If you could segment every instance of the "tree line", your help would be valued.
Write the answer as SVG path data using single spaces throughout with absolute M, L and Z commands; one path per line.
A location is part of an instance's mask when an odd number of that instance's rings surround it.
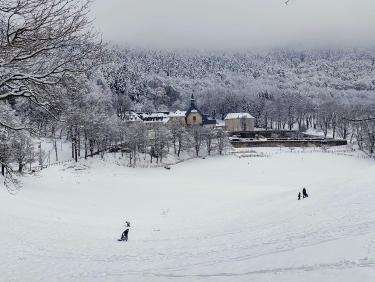
M 129 110 L 145 112 L 186 109 L 190 95 L 194 93 L 203 111 L 215 118 L 223 119 L 228 112 L 250 112 L 256 119 L 256 125 L 268 129 L 290 129 L 304 131 L 308 129 L 321 129 L 324 135 L 349 139 L 370 154 L 374 154 L 375 79 L 375 52 L 371 50 L 310 50 L 300 51 L 283 49 L 260 52 L 216 52 L 136 50 L 107 47 L 93 30 L 89 14 L 91 1 L 71 0 L 5 0 L 0 2 L 0 153 L 1 175 L 8 175 L 8 181 L 14 181 L 13 170 L 22 171 L 27 163 L 40 162 L 41 154 L 35 146 L 35 137 L 47 137 L 54 141 L 56 160 L 58 159 L 57 140 L 65 140 L 71 144 L 72 158 L 76 160 L 103 153 L 108 149 L 123 144 L 123 149 L 135 165 L 140 155 L 148 155 L 151 161 L 162 161 L 166 153 L 180 154 L 191 149 L 197 157 L 204 149 L 209 154 L 215 151 L 222 153 L 225 146 L 224 131 L 218 130 L 214 131 L 198 127 L 190 128 L 173 125 L 166 127 L 154 126 L 150 132 L 143 123 L 130 123 L 126 121 Z

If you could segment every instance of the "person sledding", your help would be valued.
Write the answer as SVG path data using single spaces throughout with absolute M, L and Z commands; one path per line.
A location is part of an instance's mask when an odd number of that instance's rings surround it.
M 128 237 L 130 225 L 130 222 L 128 221 L 126 221 L 126 229 L 122 234 L 120 239 L 117 240 L 119 241 L 123 241 L 127 242 L 128 241 Z
M 129 229 L 127 228 L 122 234 L 120 239 L 118 240 L 121 241 L 128 241 L 128 237 Z
M 308 196 L 306 189 L 307 188 L 303 188 L 302 192 L 303 194 L 303 198 L 307 198 Z

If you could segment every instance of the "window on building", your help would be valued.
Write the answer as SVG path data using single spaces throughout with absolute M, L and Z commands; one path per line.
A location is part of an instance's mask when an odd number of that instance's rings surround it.
M 193 123 L 196 123 L 196 116 L 193 116 Z

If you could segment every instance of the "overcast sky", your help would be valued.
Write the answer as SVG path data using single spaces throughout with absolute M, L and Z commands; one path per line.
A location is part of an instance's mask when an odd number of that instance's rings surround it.
M 285 5 L 285 0 L 95 0 L 92 9 L 97 29 L 102 33 L 105 40 L 127 46 L 160 48 L 239 49 L 292 46 L 318 46 L 322 45 L 360 47 L 368 45 L 375 45 L 375 0 L 294 0 L 290 5 Z

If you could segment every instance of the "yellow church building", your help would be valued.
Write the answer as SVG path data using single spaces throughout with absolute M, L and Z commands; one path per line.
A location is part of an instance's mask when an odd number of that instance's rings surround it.
M 196 104 L 196 101 L 194 95 L 192 95 L 191 98 L 190 108 L 188 110 L 185 115 L 186 125 L 191 126 L 198 125 L 206 127 L 215 127 L 216 125 L 216 120 L 210 118 L 206 115 L 202 113 L 199 109 Z

